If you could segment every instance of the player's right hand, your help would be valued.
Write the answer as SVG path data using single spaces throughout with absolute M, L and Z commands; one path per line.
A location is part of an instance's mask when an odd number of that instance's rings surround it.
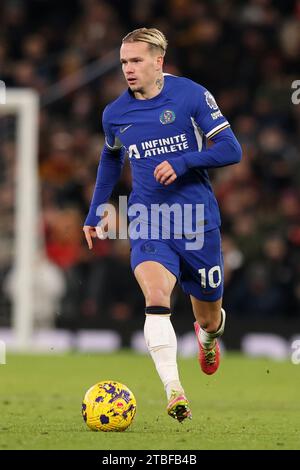
M 96 227 L 85 225 L 83 228 L 83 230 L 88 246 L 90 250 L 93 248 L 93 243 L 92 239 L 97 237 Z

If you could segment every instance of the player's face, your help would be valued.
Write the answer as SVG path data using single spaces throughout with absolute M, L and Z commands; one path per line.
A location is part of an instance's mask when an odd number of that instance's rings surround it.
M 154 85 L 157 78 L 162 69 L 163 57 L 151 49 L 147 43 L 141 42 L 135 42 L 133 43 L 123 43 L 120 52 L 120 58 L 124 75 L 127 82 L 132 92 L 145 92 Z

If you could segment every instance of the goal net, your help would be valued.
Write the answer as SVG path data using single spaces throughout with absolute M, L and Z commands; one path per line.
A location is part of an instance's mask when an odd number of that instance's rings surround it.
M 36 92 L 29 89 L 12 89 L 4 90 L 2 81 L 0 108 L 0 282 L 0 326 L 3 336 L 5 332 L 10 332 L 9 339 L 13 344 L 13 348 L 22 351 L 30 351 L 33 328 L 34 294 L 34 265 L 38 244 L 38 178 L 37 161 L 39 100 Z M 13 272 L 10 300 L 7 294 L 7 278 Z M 0 337 L 2 344 L 6 342 L 6 337 Z
M 5 351 L 36 352 L 62 352 L 76 347 L 79 351 L 110 351 L 119 349 L 121 342 L 119 334 L 111 329 L 90 330 L 81 325 L 76 331 L 64 322 L 62 326 L 57 324 L 57 320 L 63 318 L 64 306 L 61 301 L 65 293 L 65 277 L 60 269 L 47 256 L 44 236 L 45 230 L 43 209 L 41 202 L 38 173 L 39 96 L 31 89 L 7 89 L 5 101 L 0 92 L 0 364 L 5 362 Z

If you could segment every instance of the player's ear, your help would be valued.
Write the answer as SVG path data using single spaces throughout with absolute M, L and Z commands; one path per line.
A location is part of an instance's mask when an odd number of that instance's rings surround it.
M 157 70 L 158 70 L 162 69 L 164 61 L 164 57 L 160 55 L 156 57 Z

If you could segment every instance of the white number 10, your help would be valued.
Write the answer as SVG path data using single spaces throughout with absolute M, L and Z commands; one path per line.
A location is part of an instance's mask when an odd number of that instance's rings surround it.
M 208 283 L 211 288 L 217 288 L 220 284 L 222 279 L 221 276 L 221 271 L 220 266 L 217 265 L 213 267 L 208 271 L 208 277 L 206 274 L 206 269 L 204 268 L 199 269 L 198 271 L 200 275 L 201 279 L 201 287 L 206 289 L 207 285 L 207 277 L 208 279 Z M 215 283 L 214 277 L 214 273 L 217 273 L 217 279 Z

